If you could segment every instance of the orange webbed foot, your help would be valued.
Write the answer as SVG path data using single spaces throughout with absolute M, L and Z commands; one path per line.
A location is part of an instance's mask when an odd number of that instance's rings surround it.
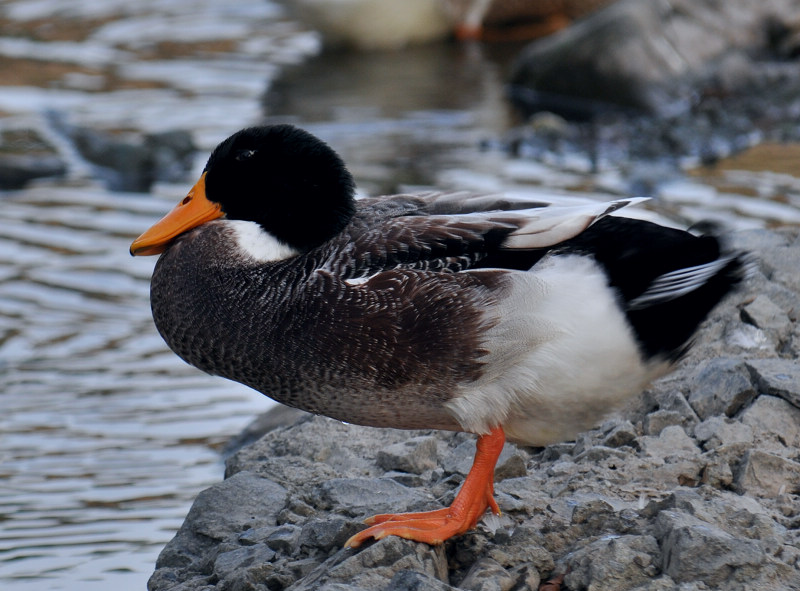
M 356 548 L 371 538 L 378 540 L 391 535 L 434 545 L 439 544 L 454 536 L 474 528 L 486 509 L 490 508 L 496 514 L 501 513 L 493 495 L 494 468 L 505 441 L 505 436 L 502 428 L 497 427 L 488 434 L 480 437 L 477 443 L 477 449 L 473 465 L 459 492 L 450 507 L 427 512 L 376 515 L 365 521 L 371 526 L 353 536 L 347 541 L 346 546 Z

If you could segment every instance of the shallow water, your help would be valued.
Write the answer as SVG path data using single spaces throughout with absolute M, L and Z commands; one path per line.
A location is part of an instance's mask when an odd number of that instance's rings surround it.
M 285 18 L 273 4 L 260 0 L 224 4 L 198 0 L 130 2 L 99 0 L 22 0 L 0 3 L 7 18 L 40 19 L 60 13 L 99 23 L 80 44 L 63 46 L 25 42 L 0 43 L 0 55 L 22 51 L 89 66 L 111 62 L 122 81 L 151 83 L 150 87 L 96 90 L 99 73 L 66 76 L 47 88 L 31 86 L 0 87 L 0 126 L 34 126 L 59 146 L 71 165 L 69 179 L 0 195 L 0 390 L 4 410 L 0 418 L 0 587 L 18 589 L 143 589 L 160 549 L 175 533 L 196 493 L 221 478 L 223 468 L 217 449 L 271 402 L 249 389 L 196 372 L 169 352 L 154 329 L 149 311 L 148 284 L 154 258 L 131 258 L 126 251 L 131 240 L 170 207 L 191 185 L 157 186 L 153 195 L 112 193 L 92 181 L 93 171 L 48 124 L 53 111 L 70 123 L 101 129 L 191 129 L 199 146 L 198 169 L 210 147 L 235 129 L 261 121 L 292 120 L 329 140 L 351 166 L 363 194 L 418 187 L 524 192 L 534 197 L 602 193 L 604 198 L 626 193 L 626 171 L 610 166 L 592 174 L 588 156 L 572 153 L 545 163 L 511 157 L 497 149 L 486 149 L 513 121 L 504 97 L 504 72 L 513 49 L 445 44 L 387 54 L 327 54 L 314 58 L 315 38 Z M 770 173 L 762 169 L 674 178 L 660 186 L 659 212 L 681 221 L 715 216 L 740 227 L 799 222 L 800 180 L 786 173 Z M 166 37 L 185 43 L 234 42 L 235 49 L 220 56 L 201 47 L 194 55 L 140 59 L 141 46 Z

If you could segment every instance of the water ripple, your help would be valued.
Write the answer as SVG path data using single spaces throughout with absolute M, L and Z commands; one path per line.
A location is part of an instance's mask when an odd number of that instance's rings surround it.
M 176 358 L 158 337 L 149 314 L 148 283 L 154 259 L 131 258 L 126 250 L 132 238 L 168 209 L 169 202 L 146 195 L 111 195 L 101 188 L 43 187 L 3 196 L 3 222 L 0 226 L 0 379 L 4 411 L 0 417 L 0 587 L 20 589 L 142 589 L 162 546 L 174 535 L 196 493 L 221 478 L 222 468 L 216 449 L 270 402 L 243 387 L 199 373 Z

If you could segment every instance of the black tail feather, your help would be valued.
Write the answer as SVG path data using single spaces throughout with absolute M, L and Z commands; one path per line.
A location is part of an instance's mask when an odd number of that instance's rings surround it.
M 695 236 L 688 232 L 628 218 L 609 217 L 600 220 L 579 236 L 565 244 L 562 251 L 592 255 L 605 269 L 611 286 L 618 290 L 622 306 L 645 355 L 649 357 L 659 356 L 673 360 L 680 358 L 688 349 L 692 335 L 715 306 L 746 277 L 751 264 L 747 253 L 726 251 L 717 237 L 712 235 Z

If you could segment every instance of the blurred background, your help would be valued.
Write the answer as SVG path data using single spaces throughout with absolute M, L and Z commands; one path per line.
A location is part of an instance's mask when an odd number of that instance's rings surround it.
M 522 193 L 536 198 L 605 199 L 622 195 L 652 195 L 647 214 L 681 226 L 710 218 L 733 229 L 800 224 L 800 175 L 796 169 L 800 131 L 800 3 L 790 0 L 679 1 L 623 0 L 286 0 L 285 4 L 264 0 L 4 0 L 0 2 L 0 422 L 0 586 L 4 589 L 143 590 L 162 546 L 174 535 L 196 493 L 222 478 L 222 451 L 227 441 L 272 403 L 254 391 L 198 373 L 168 351 L 153 327 L 148 302 L 149 278 L 155 259 L 129 257 L 128 243 L 182 197 L 198 176 L 212 147 L 239 128 L 266 122 L 293 122 L 326 139 L 348 162 L 363 195 L 430 188 Z

